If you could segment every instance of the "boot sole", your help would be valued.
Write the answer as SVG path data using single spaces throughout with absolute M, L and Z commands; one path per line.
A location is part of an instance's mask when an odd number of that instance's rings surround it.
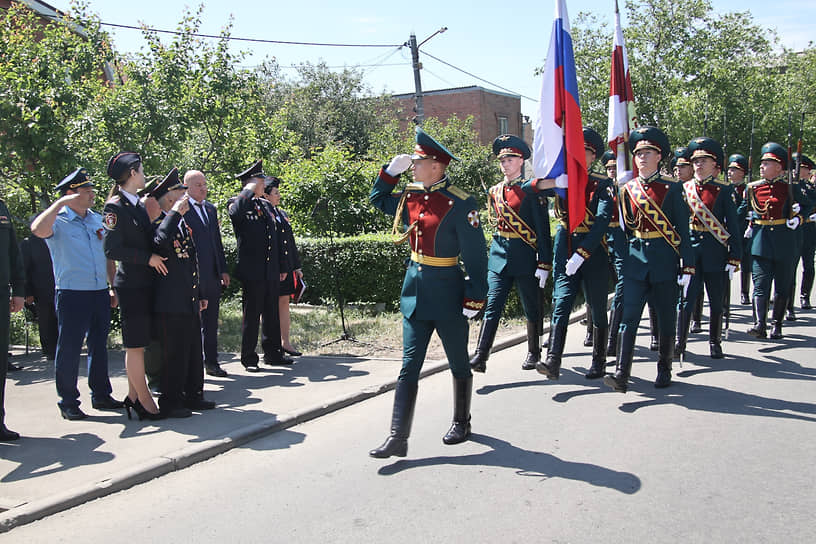
M 545 375 L 548 379 L 557 381 L 561 374 L 554 374 L 546 365 L 542 364 L 537 364 L 534 369 L 540 374 Z
M 615 391 L 626 394 L 628 388 L 624 385 L 622 388 L 614 377 L 609 375 L 605 375 L 603 379 L 604 384 L 610 387 Z

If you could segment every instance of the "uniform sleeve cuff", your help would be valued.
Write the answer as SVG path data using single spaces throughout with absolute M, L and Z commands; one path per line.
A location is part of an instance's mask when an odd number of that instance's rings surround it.
M 693 266 L 684 266 L 682 269 L 682 274 L 686 274 L 693 275 L 695 274 L 695 267 Z
M 380 169 L 379 178 L 383 181 L 391 185 L 395 186 L 399 181 L 399 177 L 392 176 L 387 173 L 384 167 Z
M 590 252 L 585 249 L 586 248 L 580 247 L 576 249 L 576 253 L 578 254 L 586 260 L 590 257 Z
M 538 262 L 537 264 L 537 268 L 541 270 L 550 271 L 552 270 L 552 263 Z
M 729 259 L 728 262 L 728 264 L 735 266 L 738 270 L 740 265 L 740 260 L 738 259 Z
M 465 298 L 463 303 L 463 307 L 470 310 L 474 310 L 478 311 L 485 307 L 485 300 L 474 300 Z

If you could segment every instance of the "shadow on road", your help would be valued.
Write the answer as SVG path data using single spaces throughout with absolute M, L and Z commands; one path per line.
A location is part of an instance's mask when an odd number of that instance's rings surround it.
M 514 469 L 518 475 L 535 477 L 543 479 L 560 478 L 584 482 L 594 486 L 610 488 L 626 494 L 634 494 L 641 489 L 641 480 L 632 473 L 617 471 L 594 464 L 565 461 L 551 454 L 527 450 L 516 447 L 506 441 L 480 434 L 472 434 L 470 441 L 485 445 L 491 450 L 483 453 L 458 456 L 442 456 L 411 460 L 399 460 L 378 470 L 378 474 L 387 476 L 396 474 L 409 469 L 432 466 L 452 465 L 492 466 Z
M 0 482 L 12 482 L 44 476 L 73 468 L 77 466 L 103 463 L 113 460 L 114 454 L 109 452 L 97 451 L 98 447 L 104 445 L 104 441 L 99 437 L 90 433 L 67 434 L 59 438 L 26 438 L 22 441 L 11 444 L 0 444 L 0 458 L 19 463 L 11 472 L 0 478 Z

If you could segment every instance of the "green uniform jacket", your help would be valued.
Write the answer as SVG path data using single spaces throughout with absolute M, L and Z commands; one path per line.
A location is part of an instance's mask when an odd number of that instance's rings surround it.
M 705 227 L 703 223 L 690 208 L 690 238 L 692 247 L 696 257 L 695 262 L 701 268 L 696 270 L 697 273 L 722 272 L 727 263 L 739 266 L 742 250 L 742 244 L 743 226 L 739 221 L 733 188 L 728 184 L 721 183 L 713 178 L 701 184 L 692 179 L 683 185 L 692 184 L 703 203 L 725 228 L 728 234 L 727 245 L 721 244 Z
M 23 263 L 10 213 L 4 202 L 0 199 L 0 284 L 6 289 L 10 287 L 12 296 L 24 297 L 25 293 L 25 277 Z
M 770 181 L 762 180 L 750 183 L 746 190 L 746 196 L 743 206 L 748 208 L 752 228 L 751 237 L 751 255 L 774 260 L 792 260 L 798 253 L 795 232 L 787 227 L 784 221 L 790 217 L 791 201 L 787 182 L 780 177 Z M 776 224 L 766 224 L 770 221 Z
M 375 207 L 392 216 L 401 213 L 402 224 L 409 230 L 408 240 L 413 257 L 408 262 L 400 299 L 400 307 L 404 317 L 425 320 L 461 319 L 463 307 L 479 310 L 484 307 L 487 290 L 487 251 L 476 200 L 465 192 L 453 186 L 447 176 L 428 189 L 417 183 L 408 184 L 402 192 L 392 192 L 400 178 L 388 175 L 383 168 L 376 178 L 369 197 Z M 458 260 L 464 266 L 464 270 L 458 264 L 442 266 L 417 262 L 416 255 L 420 260 L 431 259 Z

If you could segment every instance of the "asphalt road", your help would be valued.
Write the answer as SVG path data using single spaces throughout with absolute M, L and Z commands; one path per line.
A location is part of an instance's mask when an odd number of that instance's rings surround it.
M 15 529 L 0 537 L 3 542 L 256 542 L 814 542 L 815 477 L 812 465 L 816 444 L 816 311 L 799 312 L 800 320 L 787 328 L 785 341 L 755 341 L 744 334 L 750 312 L 748 306 L 735 306 L 734 332 L 725 346 L 728 359 L 709 360 L 705 334 L 693 335 L 684 368 L 675 367 L 675 385 L 665 390 L 654 389 L 655 353 L 638 347 L 629 394 L 620 395 L 584 378 L 591 349 L 582 347 L 583 326 L 571 326 L 561 380 L 553 383 L 534 372 L 519 370 L 526 349 L 523 344 L 492 355 L 487 374 L 474 378 L 473 438 L 465 444 L 446 446 L 440 441 L 452 417 L 452 390 L 449 372 L 422 379 L 408 455 L 405 459 L 374 460 L 366 452 L 381 443 L 388 431 L 393 393 L 384 394 L 239 447 L 203 463 Z M 637 344 L 647 344 L 644 328 Z

